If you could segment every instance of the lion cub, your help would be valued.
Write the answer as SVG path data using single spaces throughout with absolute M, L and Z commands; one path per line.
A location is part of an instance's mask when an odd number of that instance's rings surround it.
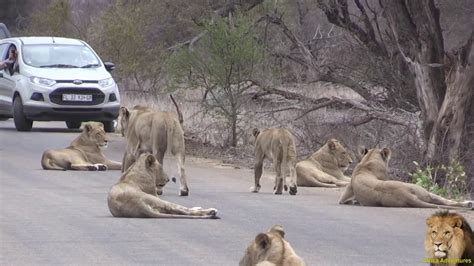
M 204 209 L 200 207 L 189 208 L 160 199 L 157 194 L 157 189 L 163 187 L 169 180 L 163 170 L 162 166 L 152 154 L 148 153 L 143 153 L 137 159 L 122 175 L 118 183 L 111 187 L 108 197 L 108 206 L 112 215 L 116 217 L 147 218 L 186 218 L 209 219 L 217 218 L 217 210 L 213 208 L 208 209 Z
M 259 233 L 247 248 L 244 257 L 240 260 L 239 266 L 268 265 L 297 266 L 302 266 L 306 265 L 302 258 L 297 255 L 289 243 L 284 238 L 285 233 L 282 226 L 278 225 L 274 225 L 267 233 Z
M 283 187 L 287 192 L 288 188 L 286 182 L 286 170 L 289 169 L 290 175 L 290 188 L 289 193 L 296 196 L 297 190 L 295 165 L 296 161 L 296 150 L 293 135 L 287 129 L 279 128 L 274 128 L 266 129 L 261 132 L 258 128 L 253 129 L 253 135 L 255 138 L 255 164 L 254 168 L 255 184 L 250 188 L 251 192 L 259 192 L 261 187 L 260 183 L 260 179 L 262 175 L 263 167 L 263 162 L 265 158 L 273 160 L 273 164 L 276 174 L 274 189 L 274 194 L 282 194 Z
M 447 211 L 442 211 L 436 213 L 429 217 L 426 221 L 428 228 L 425 235 L 424 242 L 424 246 L 429 258 L 431 265 L 474 265 L 474 235 L 468 222 L 459 213 L 451 213 Z
M 82 133 L 74 140 L 72 142 L 69 147 L 62 149 L 55 149 L 47 150 L 42 154 L 41 164 L 44 170 L 81 170 L 90 171 L 117 170 L 121 170 L 121 163 L 110 160 L 106 158 L 101 149 L 107 147 L 108 139 L 102 123 L 92 122 L 84 124 Z

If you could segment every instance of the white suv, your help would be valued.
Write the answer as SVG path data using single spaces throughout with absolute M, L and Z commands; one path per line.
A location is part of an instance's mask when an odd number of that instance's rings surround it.
M 82 121 L 98 121 L 103 122 L 106 132 L 112 132 L 119 112 L 120 104 L 119 90 L 110 73 L 115 68 L 113 63 L 103 63 L 90 46 L 83 41 L 74 39 L 54 37 L 19 37 L 0 40 L 0 61 L 7 59 L 10 48 L 16 48 L 17 54 L 16 62 L 8 67 L 0 70 L 0 119 L 7 119 L 13 117 L 16 129 L 20 131 L 31 131 L 33 121 L 65 121 L 68 128 L 79 128 Z

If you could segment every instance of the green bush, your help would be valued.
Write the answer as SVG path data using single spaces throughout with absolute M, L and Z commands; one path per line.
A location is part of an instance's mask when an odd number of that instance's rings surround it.
M 443 165 L 435 166 L 428 165 L 423 168 L 419 163 L 415 161 L 416 169 L 413 173 L 410 174 L 412 182 L 428 190 L 429 191 L 441 196 L 457 200 L 465 199 L 468 193 L 467 184 L 467 177 L 462 164 L 458 161 L 454 160 L 447 166 Z

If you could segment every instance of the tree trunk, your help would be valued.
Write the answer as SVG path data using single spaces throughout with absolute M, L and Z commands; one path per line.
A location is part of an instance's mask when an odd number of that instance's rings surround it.
M 456 61 L 447 76 L 448 81 L 448 85 L 445 97 L 427 145 L 426 159 L 430 161 L 440 159 L 444 162 L 460 158 L 460 148 L 466 120 L 466 115 L 469 113 L 474 89 L 474 33 L 472 33 L 466 45 L 459 50 Z
M 407 1 L 397 0 L 383 0 L 381 2 L 389 25 L 394 35 L 402 56 L 409 65 L 415 76 L 415 83 L 419 105 L 422 117 L 425 136 L 425 141 L 427 141 L 432 132 L 433 126 L 437 120 L 439 111 L 446 88 L 443 70 L 440 66 L 443 61 L 444 55 L 443 40 L 439 22 L 439 11 L 435 6 L 432 0 Z

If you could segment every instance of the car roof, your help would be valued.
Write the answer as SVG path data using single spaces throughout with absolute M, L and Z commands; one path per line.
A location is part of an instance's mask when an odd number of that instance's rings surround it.
M 24 45 L 35 44 L 55 44 L 76 45 L 85 45 L 82 41 L 75 39 L 60 37 L 17 37 L 13 38 L 3 39 L 3 41 L 12 40 L 17 40 L 21 41 Z

